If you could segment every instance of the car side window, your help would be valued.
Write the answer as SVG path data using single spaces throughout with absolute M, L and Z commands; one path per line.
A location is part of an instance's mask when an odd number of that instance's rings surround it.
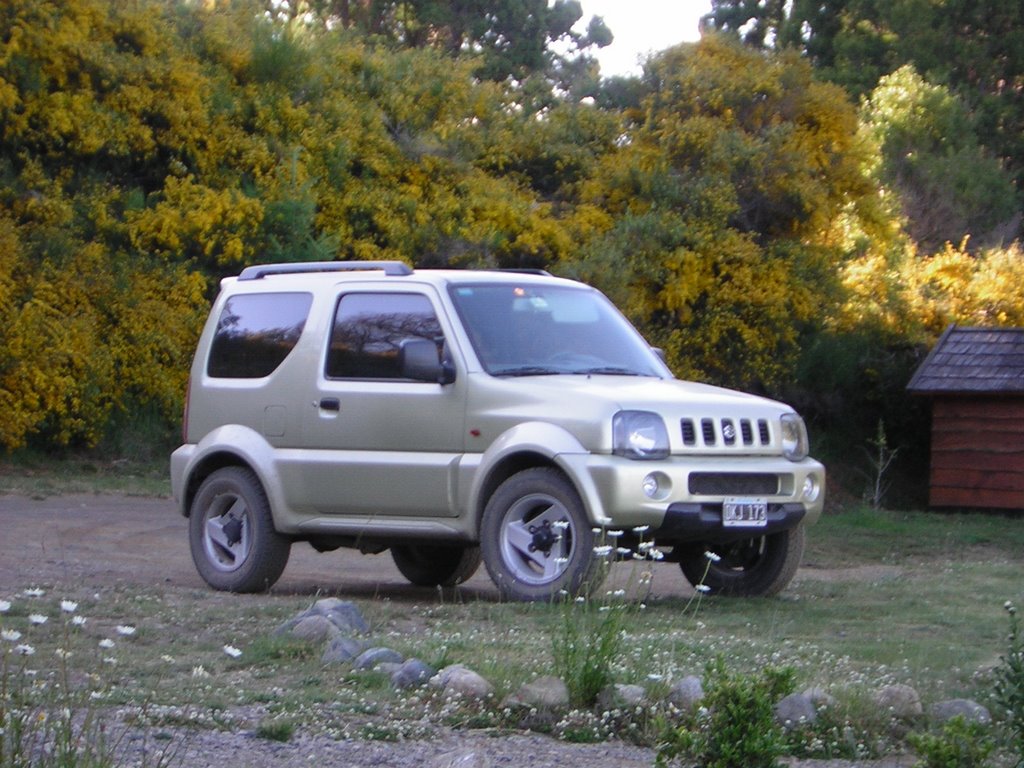
M 342 296 L 337 305 L 326 364 L 326 376 L 330 378 L 388 379 L 404 379 L 401 369 L 401 347 L 403 342 L 412 339 L 425 339 L 435 341 L 440 349 L 443 343 L 443 334 L 432 304 L 426 296 L 418 294 L 396 293 L 353 293 Z
M 230 298 L 225 304 L 218 321 L 207 364 L 207 372 L 210 377 L 247 379 L 267 377 L 282 363 L 297 343 L 303 331 L 312 301 L 312 295 L 307 293 L 269 293 L 240 295 Z

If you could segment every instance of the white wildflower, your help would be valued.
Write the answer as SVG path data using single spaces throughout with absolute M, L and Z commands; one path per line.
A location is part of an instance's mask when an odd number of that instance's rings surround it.
M 114 648 L 115 644 L 113 640 L 108 638 L 103 638 L 105 639 L 100 640 L 98 644 L 100 648 L 105 649 L 109 649 Z
M 6 641 L 11 642 L 16 642 L 21 639 L 22 636 L 20 632 L 15 630 L 2 630 L 0 633 L 0 638 Z
M 115 629 L 118 634 L 126 637 L 135 635 L 136 631 L 136 627 L 129 625 L 118 625 Z
M 65 660 L 71 657 L 72 653 L 70 650 L 61 648 L 59 648 L 54 651 L 55 656 L 63 660 Z
M 604 557 L 608 555 L 613 551 L 613 547 L 606 545 L 599 546 L 595 546 L 593 549 L 595 555 L 599 557 Z
M 27 597 L 41 597 L 45 595 L 45 592 L 42 588 L 34 587 L 23 590 L 23 595 Z
M 0 613 L 5 613 L 9 611 L 11 607 L 11 602 L 4 600 L 0 600 Z
M 30 656 L 34 654 L 35 650 L 33 646 L 26 644 L 21 644 L 16 646 L 15 650 L 18 654 L 26 656 Z
M 72 619 L 72 624 L 75 626 L 83 626 L 87 623 L 87 618 L 79 615 L 75 615 Z
M 48 619 L 47 615 L 39 614 L 30 614 L 28 618 L 30 623 L 34 625 L 41 625 L 46 623 Z
M 721 559 L 721 557 L 715 553 L 710 551 L 705 551 L 704 555 L 706 559 L 712 562 L 719 562 Z
M 563 531 L 569 528 L 570 523 L 566 520 L 560 520 L 555 522 L 550 526 L 556 530 Z
M 198 665 L 192 668 L 191 675 L 194 678 L 204 678 L 209 677 L 209 674 L 202 665 Z
M 624 531 L 620 530 L 608 530 L 604 533 L 610 538 L 618 538 L 624 535 Z
M 709 593 L 712 588 L 705 584 L 699 584 L 695 586 L 695 590 L 704 593 Z
M 642 534 L 648 531 L 650 527 L 649 525 L 642 525 L 638 526 L 632 527 L 632 531 L 637 534 Z
M 60 606 L 62 611 L 68 613 L 74 613 L 78 607 L 78 603 L 74 601 L 68 600 L 61 600 Z

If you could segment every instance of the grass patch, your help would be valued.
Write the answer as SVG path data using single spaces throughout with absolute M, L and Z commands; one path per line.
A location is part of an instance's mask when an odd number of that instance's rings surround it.
M 157 497 L 170 496 L 168 460 L 162 459 L 139 460 L 84 457 L 61 459 L 33 453 L 20 453 L 0 459 L 0 494 L 14 494 L 38 498 L 69 494 L 112 493 L 136 496 Z

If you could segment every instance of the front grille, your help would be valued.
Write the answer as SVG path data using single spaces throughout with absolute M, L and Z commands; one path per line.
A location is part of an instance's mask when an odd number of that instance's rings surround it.
M 706 417 L 698 420 L 693 418 L 682 418 L 680 424 L 683 445 L 710 447 L 718 446 L 735 447 L 765 447 L 771 445 L 771 435 L 768 421 L 764 419 L 753 420 L 745 418 L 740 419 L 728 418 L 718 419 Z
M 741 495 L 776 495 L 779 491 L 779 480 L 777 475 L 768 473 L 724 473 L 697 472 L 690 474 L 688 486 L 690 495 L 720 496 Z

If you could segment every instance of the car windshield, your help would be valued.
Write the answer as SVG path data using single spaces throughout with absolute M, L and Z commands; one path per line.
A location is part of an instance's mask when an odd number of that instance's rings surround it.
M 451 287 L 451 296 L 481 362 L 488 373 L 497 376 L 527 376 L 569 374 L 646 376 L 663 378 L 669 375 L 666 368 L 639 334 L 602 294 L 586 287 L 525 284 L 462 284 Z

